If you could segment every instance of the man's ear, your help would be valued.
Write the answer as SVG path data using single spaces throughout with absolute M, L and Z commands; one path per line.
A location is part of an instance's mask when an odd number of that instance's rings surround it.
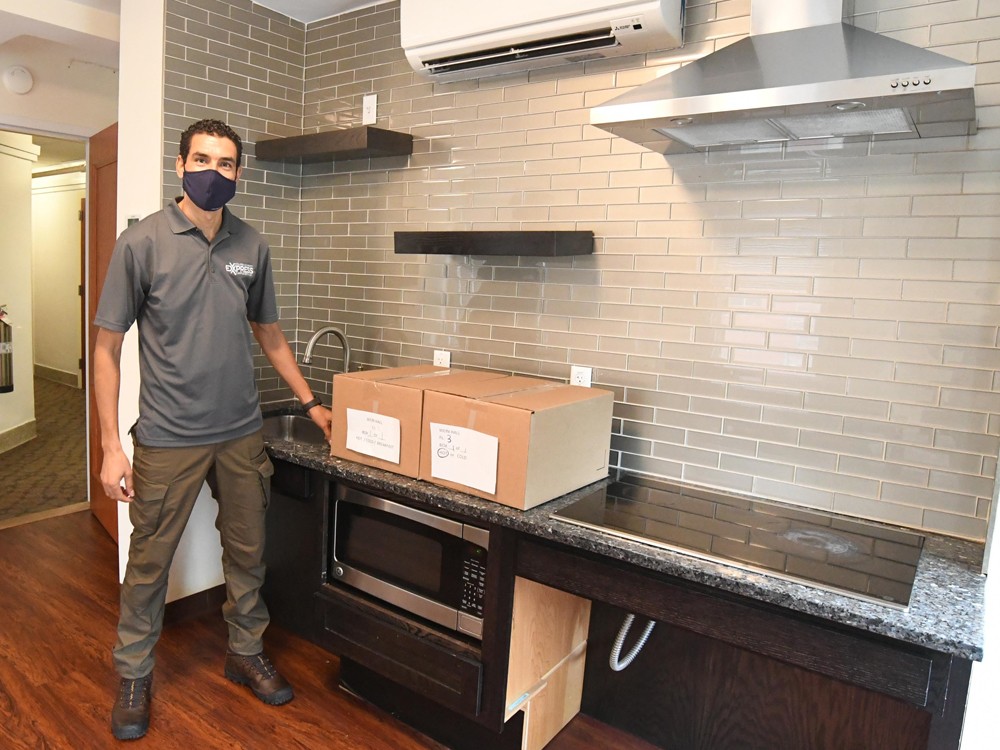
M 176 173 L 179 178 L 183 178 L 184 166 L 184 159 L 179 153 L 176 159 L 175 166 Z

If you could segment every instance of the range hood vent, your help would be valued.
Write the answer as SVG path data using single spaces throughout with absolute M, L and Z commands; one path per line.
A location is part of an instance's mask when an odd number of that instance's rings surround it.
M 751 35 L 592 109 L 590 123 L 655 151 L 669 154 L 782 142 L 820 142 L 836 138 L 887 139 L 969 135 L 976 133 L 975 66 L 841 22 L 842 0 L 751 0 Z

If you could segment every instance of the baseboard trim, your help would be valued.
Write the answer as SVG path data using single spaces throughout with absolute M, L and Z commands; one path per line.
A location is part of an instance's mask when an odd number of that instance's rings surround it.
M 37 364 L 34 365 L 34 375 L 47 380 L 76 388 L 82 387 L 80 372 L 69 372 Z
M 37 424 L 35 420 L 27 422 L 0 433 L 0 453 L 2 453 L 24 444 L 37 437 Z
M 78 512 L 89 510 L 91 504 L 87 501 L 82 502 L 56 508 L 23 515 L 12 518 L 0 520 L 0 529 L 6 529 L 34 522 Z

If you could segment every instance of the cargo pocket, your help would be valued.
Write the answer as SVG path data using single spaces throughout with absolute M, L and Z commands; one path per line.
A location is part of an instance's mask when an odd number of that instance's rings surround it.
M 139 474 L 133 474 L 133 488 L 136 496 L 129 504 L 129 517 L 133 526 L 143 534 L 150 534 L 158 528 L 159 522 L 168 488 L 168 486 L 144 480 Z
M 265 448 L 262 448 L 259 454 L 251 459 L 250 464 L 256 471 L 259 480 L 263 505 L 265 509 L 269 506 L 270 498 L 270 482 L 271 478 L 274 473 L 274 467 L 268 456 Z

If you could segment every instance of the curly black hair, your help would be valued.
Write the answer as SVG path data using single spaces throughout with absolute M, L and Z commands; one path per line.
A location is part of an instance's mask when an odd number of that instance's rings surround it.
M 202 119 L 192 124 L 182 133 L 179 146 L 179 151 L 182 161 L 186 163 L 190 150 L 191 141 L 194 135 L 203 133 L 222 138 L 228 138 L 236 145 L 237 153 L 237 168 L 241 163 L 243 149 L 242 142 L 239 136 L 232 128 L 222 121 L 214 119 Z

